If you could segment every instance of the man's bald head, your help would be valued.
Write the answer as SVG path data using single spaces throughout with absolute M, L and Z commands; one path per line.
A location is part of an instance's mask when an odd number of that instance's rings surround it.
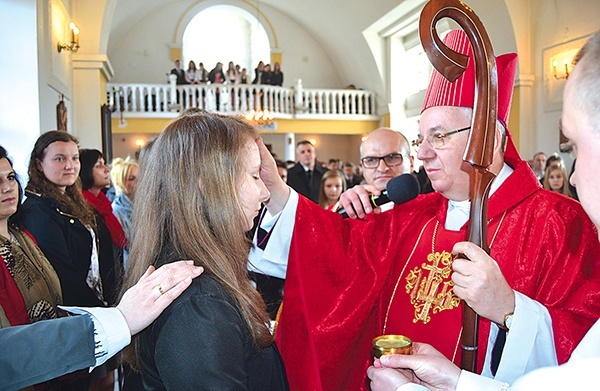
M 406 137 L 401 133 L 389 128 L 379 128 L 370 133 L 360 146 L 361 164 L 363 168 L 363 175 L 367 184 L 371 184 L 376 186 L 381 190 L 385 190 L 388 181 L 392 178 L 412 171 L 412 158 L 410 155 L 410 145 Z M 393 154 L 398 154 L 402 155 L 402 164 L 397 166 L 389 167 L 383 160 L 379 160 L 379 165 L 375 168 L 368 168 L 364 166 L 363 159 L 368 158 L 382 158 Z

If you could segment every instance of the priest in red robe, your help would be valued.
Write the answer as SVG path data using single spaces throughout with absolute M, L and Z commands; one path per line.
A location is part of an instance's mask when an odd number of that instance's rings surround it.
M 284 359 L 292 390 L 369 390 L 365 371 L 372 362 L 371 340 L 380 334 L 403 334 L 417 341 L 430 343 L 455 363 L 460 364 L 461 306 L 465 301 L 482 317 L 480 323 L 478 372 L 508 382 L 533 369 L 566 361 L 574 348 L 600 314 L 600 269 L 597 254 L 600 248 L 595 228 L 578 203 L 568 198 L 543 190 L 527 163 L 518 154 L 506 126 L 510 109 L 517 58 L 514 53 L 497 57 L 499 97 L 494 161 L 489 170 L 496 174 L 488 204 L 488 241 L 491 256 L 479 255 L 473 262 L 462 259 L 455 261 L 454 246 L 466 240 L 469 211 L 469 166 L 462 161 L 470 126 L 474 96 L 474 71 L 472 61 L 463 75 L 452 84 L 434 71 L 424 103 L 417 146 L 418 154 L 436 191 L 380 214 L 369 214 L 363 219 L 347 219 L 321 210 L 277 180 L 275 167 L 265 148 L 261 148 L 265 162 L 261 174 L 272 195 L 267 207 L 277 222 L 272 233 L 276 245 L 289 246 L 289 260 L 283 304 L 276 332 L 276 339 Z M 352 188 L 345 196 L 347 211 L 352 204 L 362 217 L 365 195 L 379 191 L 368 186 Z M 445 45 L 472 58 L 472 51 L 465 33 L 454 31 L 445 38 Z M 499 336 L 505 337 L 505 344 L 496 343 Z

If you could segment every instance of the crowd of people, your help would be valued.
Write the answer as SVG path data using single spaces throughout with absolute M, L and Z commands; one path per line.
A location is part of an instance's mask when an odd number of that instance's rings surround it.
M 516 54 L 498 55 L 498 107 L 491 172 L 496 176 L 490 190 L 487 220 L 489 253 L 466 240 L 470 207 L 469 171 L 462 160 L 473 115 L 472 62 L 455 83 L 434 72 L 425 97 L 417 140 L 410 142 L 399 132 L 386 128 L 375 129 L 359 146 L 363 182 L 343 191 L 349 180 L 356 182 L 354 167 L 333 158 L 327 169 L 316 163 L 316 148 L 308 141 L 298 142 L 294 167 L 274 160 L 253 126 L 238 118 L 197 110 L 181 113 L 145 150 L 138 165 L 129 160 L 115 160 L 110 171 L 100 150 L 80 149 L 76 138 L 64 131 L 50 131 L 40 135 L 31 153 L 24 202 L 22 189 L 7 151 L 0 147 L 0 327 L 0 389 L 16 389 L 50 380 L 39 388 L 85 390 L 112 386 L 112 370 L 120 364 L 107 359 L 130 343 L 123 356 L 126 363 L 141 373 L 142 386 L 151 389 L 345 390 L 464 389 L 516 389 L 593 387 L 600 354 L 598 347 L 600 304 L 598 169 L 595 163 L 600 149 L 598 130 L 600 36 L 597 32 L 584 47 L 566 85 L 562 125 L 579 161 L 570 181 L 578 187 L 581 203 L 557 193 L 566 183 L 565 165 L 550 164 L 545 171 L 545 190 L 529 164 L 519 156 L 507 126 L 516 69 Z M 403 204 L 373 207 L 371 197 L 380 195 L 392 178 L 414 172 L 412 146 L 428 177 L 421 185 L 435 190 Z M 480 317 L 477 374 L 460 370 L 461 307 L 468 304 Z M 371 340 L 381 334 L 406 334 L 415 342 L 413 356 L 392 355 L 373 360 Z M 470 57 L 474 56 L 465 34 L 454 30 L 444 38 L 446 45 Z M 62 306 L 77 316 L 61 320 Z M 340 204 L 349 218 L 332 212 Z M 111 179 L 116 192 L 113 202 L 109 200 Z M 265 297 L 266 289 L 280 289 L 275 296 Z
M 174 61 L 174 68 L 169 72 L 177 77 L 177 85 L 215 83 L 220 84 L 226 83 L 231 85 L 250 84 L 258 84 L 265 85 L 282 86 L 284 78 L 281 66 L 278 62 L 274 62 L 271 70 L 271 64 L 266 64 L 261 60 L 254 70 L 254 77 L 248 74 L 248 70 L 230 60 L 226 70 L 223 69 L 223 63 L 218 62 L 210 72 L 206 70 L 203 63 L 199 62 L 197 67 L 195 61 L 190 60 L 187 69 L 182 69 L 180 59 Z
M 94 149 L 80 149 L 76 138 L 65 131 L 49 131 L 39 137 L 31 153 L 28 171 L 29 179 L 23 193 L 6 151 L 2 150 L 3 171 L 7 177 L 6 181 L 13 184 L 4 221 L 2 257 L 15 284 L 2 304 L 4 319 L 0 320 L 1 326 L 16 326 L 59 317 L 58 305 L 94 307 L 109 307 L 117 304 L 125 269 L 124 256 L 129 244 L 131 203 L 137 182 L 137 163 L 120 159 L 114 160 L 112 173 L 107 166 L 102 153 Z M 62 389 L 87 389 L 90 385 L 110 387 L 113 383 L 112 371 L 119 366 L 114 359 L 87 375 L 73 376 L 57 380 L 53 386 Z M 117 192 L 112 202 L 105 193 L 111 185 L 111 172 Z M 23 195 L 28 196 L 23 203 Z

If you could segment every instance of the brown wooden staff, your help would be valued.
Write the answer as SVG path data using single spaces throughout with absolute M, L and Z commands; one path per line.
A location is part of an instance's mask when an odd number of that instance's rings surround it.
M 456 80 L 467 67 L 468 57 L 450 49 L 442 42 L 437 33 L 436 25 L 439 20 L 446 17 L 454 20 L 466 33 L 473 49 L 476 77 L 474 110 L 471 130 L 463 159 L 472 166 L 470 185 L 471 208 L 468 230 L 468 240 L 481 247 L 488 253 L 487 236 L 487 202 L 490 186 L 495 176 L 488 169 L 492 162 L 497 113 L 497 74 L 495 58 L 489 37 L 481 22 L 472 9 L 459 0 L 431 0 L 425 6 L 420 17 L 419 33 L 422 44 L 429 59 L 440 74 L 450 81 Z M 476 373 L 478 336 L 478 314 L 464 302 L 462 341 L 461 368 Z

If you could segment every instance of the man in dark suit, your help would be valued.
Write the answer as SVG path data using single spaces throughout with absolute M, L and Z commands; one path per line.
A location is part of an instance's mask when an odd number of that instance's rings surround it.
M 288 175 L 287 184 L 299 193 L 305 196 L 316 203 L 318 202 L 320 189 L 321 180 L 323 175 L 326 170 L 316 163 L 317 152 L 311 141 L 303 140 L 297 143 L 296 152 L 296 156 L 298 163 L 288 171 Z
M 360 183 L 362 179 L 360 176 L 355 173 L 356 166 L 351 162 L 346 162 L 343 167 L 344 179 L 345 177 L 346 184 L 346 188 L 348 189 L 356 185 L 360 184 Z
M 177 76 L 177 79 L 176 84 L 179 85 L 188 84 L 185 78 L 185 74 L 184 70 L 180 68 L 180 61 L 179 59 L 174 62 L 175 67 L 171 70 L 170 74 L 173 74 Z

